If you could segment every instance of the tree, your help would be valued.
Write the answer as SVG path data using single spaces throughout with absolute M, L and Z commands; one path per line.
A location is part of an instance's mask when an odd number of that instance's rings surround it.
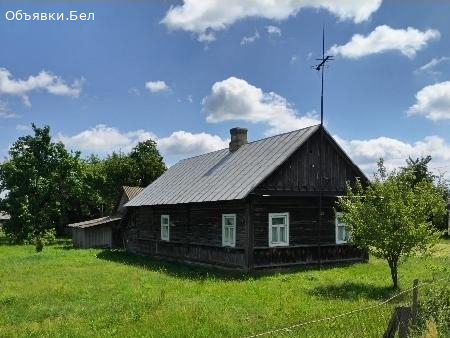
M 429 170 L 428 166 L 433 157 L 427 156 L 414 159 L 410 157 L 406 160 L 406 166 L 401 168 L 400 173 L 406 175 L 406 179 L 410 180 L 410 184 L 414 186 L 423 180 L 427 181 L 434 184 L 443 194 L 446 201 L 448 201 L 450 194 L 448 186 L 448 181 L 441 175 L 435 175 Z M 443 217 L 433 218 L 432 222 L 435 227 L 442 230 L 447 229 L 448 225 L 448 213 Z
M 394 288 L 398 288 L 398 267 L 401 259 L 415 253 L 426 253 L 438 239 L 441 234 L 431 224 L 430 219 L 443 217 L 446 211 L 446 205 L 442 191 L 431 182 L 425 178 L 413 184 L 411 174 L 406 172 L 387 172 L 382 160 L 378 164 L 378 171 L 372 183 L 365 187 L 357 180 L 355 187 L 347 186 L 347 195 L 338 200 L 337 207 L 343 211 L 339 219 L 350 227 L 351 235 L 351 242 L 360 247 L 368 250 L 377 257 L 385 259 L 388 263 Z
M 167 169 L 162 157 L 157 149 L 155 141 L 149 139 L 149 140 L 138 143 L 131 151 L 129 156 L 132 162 L 133 172 L 133 178 L 137 185 L 143 187 L 148 185 L 161 175 Z
M 158 150 L 156 144 L 153 140 L 148 140 L 139 143 L 133 148 L 129 154 L 119 153 L 114 152 L 103 160 L 101 164 L 101 168 L 102 174 L 105 179 L 104 185 L 100 188 L 105 202 L 105 211 L 110 214 L 121 195 L 121 187 L 125 185 L 132 186 L 138 186 L 145 187 L 161 175 L 166 169 L 163 159 Z
M 39 128 L 32 124 L 34 135 L 21 136 L 9 150 L 9 158 L 0 165 L 0 191 L 7 191 L 7 195 L 2 201 L 2 208 L 10 214 L 11 218 L 5 225 L 5 231 L 12 242 L 18 243 L 28 240 L 34 240 L 37 252 L 42 250 L 44 236 L 49 232 L 63 225 L 65 221 L 70 220 L 70 213 L 89 213 L 91 208 L 100 202 L 100 197 L 88 184 L 91 176 L 87 168 L 80 159 L 79 153 L 69 153 L 62 143 L 52 143 L 49 126 Z

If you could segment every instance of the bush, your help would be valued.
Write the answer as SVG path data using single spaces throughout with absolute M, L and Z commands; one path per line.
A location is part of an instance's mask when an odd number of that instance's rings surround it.
M 436 323 L 436 327 L 439 337 L 450 337 L 450 286 L 447 281 L 440 284 L 431 286 L 423 289 L 421 296 L 419 297 L 421 300 L 419 304 L 418 315 L 418 323 L 417 328 L 419 332 L 425 332 L 432 322 Z

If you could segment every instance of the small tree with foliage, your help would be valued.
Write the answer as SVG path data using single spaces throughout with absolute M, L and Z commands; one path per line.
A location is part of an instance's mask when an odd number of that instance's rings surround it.
M 20 243 L 26 241 L 35 241 L 36 251 L 41 251 L 46 238 L 49 233 L 55 233 L 56 228 L 68 220 L 70 213 L 77 214 L 94 207 L 100 203 L 100 196 L 88 183 L 92 175 L 79 157 L 79 153 L 74 154 L 67 151 L 62 143 L 52 142 L 49 126 L 41 128 L 32 125 L 34 135 L 27 135 L 19 138 L 9 150 L 9 158 L 0 165 L 0 191 L 7 191 L 6 197 L 1 201 L 2 208 L 11 215 L 11 219 L 6 222 L 4 229 L 11 242 Z
M 339 219 L 350 227 L 351 235 L 351 242 L 360 247 L 368 250 L 377 257 L 385 259 L 389 265 L 394 288 L 398 288 L 398 267 L 401 259 L 415 253 L 426 253 L 439 238 L 440 233 L 432 227 L 430 219 L 443 217 L 446 211 L 446 205 L 442 191 L 427 179 L 423 179 L 413 184 L 409 172 L 392 172 L 388 173 L 381 159 L 378 164 L 378 170 L 372 182 L 365 187 L 358 181 L 354 187 L 348 186 L 346 196 L 339 199 L 337 207 L 343 211 Z

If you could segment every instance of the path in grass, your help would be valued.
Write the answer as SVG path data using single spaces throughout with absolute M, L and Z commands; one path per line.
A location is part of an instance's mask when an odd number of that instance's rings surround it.
M 42 336 L 69 337 L 114 336 L 127 337 L 241 337 L 279 327 L 329 316 L 378 303 L 392 294 L 388 267 L 383 261 L 371 258 L 369 263 L 342 267 L 249 277 L 225 275 L 208 270 L 134 257 L 119 251 L 77 250 L 60 244 L 45 248 L 43 253 L 35 253 L 32 246 L 18 246 L 0 245 L 0 337 L 18 336 L 23 337 Z M 383 331 L 393 304 L 366 312 L 319 324 L 313 324 L 288 332 L 277 333 L 279 336 L 322 337 L 379 337 Z M 426 259 L 410 258 L 400 269 L 400 286 L 409 288 L 414 278 L 429 279 L 436 273 L 441 274 L 450 266 L 450 241 L 442 241 L 435 257 Z

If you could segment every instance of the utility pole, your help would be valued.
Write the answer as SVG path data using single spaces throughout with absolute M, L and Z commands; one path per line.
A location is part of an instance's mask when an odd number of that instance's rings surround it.
M 333 56 L 329 55 L 325 56 L 325 31 L 323 25 L 322 36 L 322 57 L 316 60 L 320 61 L 320 63 L 312 67 L 317 71 L 321 71 L 321 98 L 320 133 L 319 156 L 318 178 L 319 198 L 319 212 L 317 232 L 318 246 L 318 260 L 319 270 L 321 267 L 321 235 L 323 211 L 322 212 L 323 196 L 323 142 L 324 130 L 323 126 L 324 106 L 324 72 L 325 68 L 330 61 L 334 60 Z

